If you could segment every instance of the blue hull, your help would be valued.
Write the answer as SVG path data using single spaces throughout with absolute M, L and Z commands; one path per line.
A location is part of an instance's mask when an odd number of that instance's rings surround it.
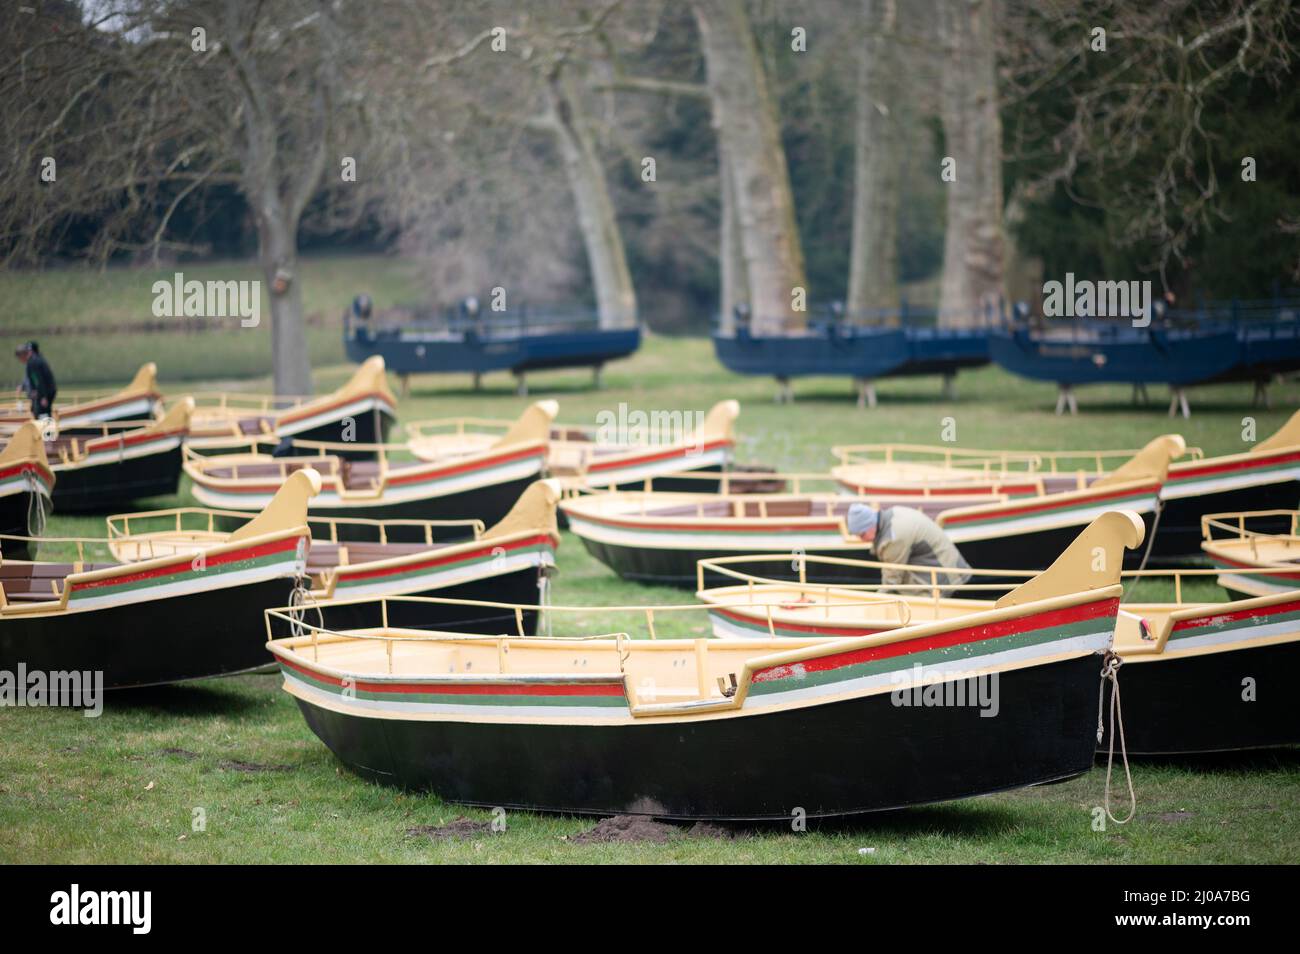
M 360 362 L 375 354 L 382 355 L 389 370 L 401 375 L 432 373 L 482 373 L 504 370 L 521 372 L 545 369 L 598 366 L 633 354 L 640 345 L 640 328 L 629 329 L 566 331 L 516 334 L 498 333 L 480 337 L 472 332 L 458 333 L 421 332 L 417 330 L 385 331 L 374 334 L 362 331 L 344 338 L 349 360 Z
M 1263 381 L 1279 374 L 1286 374 L 1300 370 L 1300 320 L 1290 319 L 1271 323 L 1245 324 L 1237 331 L 1240 351 L 1238 363 L 1227 372 L 1215 380 L 1230 381 Z
M 880 378 L 905 364 L 909 358 L 907 340 L 902 330 L 862 328 L 846 334 L 756 337 L 742 331 L 736 337 L 713 335 L 716 357 L 728 369 L 736 373 L 777 377 L 783 379 L 806 376 L 848 376 L 863 379 Z
M 914 376 L 934 374 L 951 375 L 960 370 L 985 366 L 990 362 L 988 331 L 984 329 L 907 328 L 906 333 L 909 350 L 909 359 L 904 365 L 890 373 L 890 376 Z
M 1039 332 L 1024 330 L 998 330 L 990 333 L 989 346 L 992 359 L 1006 370 L 1024 377 L 1070 386 L 1095 383 L 1157 383 L 1180 387 L 1210 381 L 1229 371 L 1239 362 L 1240 350 L 1236 331 L 1198 331 L 1135 329 L 1128 327 L 1093 333 L 1082 331 L 1076 335 L 1047 338 Z

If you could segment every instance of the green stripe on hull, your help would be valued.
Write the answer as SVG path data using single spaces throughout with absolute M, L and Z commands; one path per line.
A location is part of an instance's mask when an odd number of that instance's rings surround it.
M 820 686 L 908 669 L 916 665 L 927 666 L 965 659 L 970 659 L 996 652 L 1025 648 L 1063 640 L 1096 632 L 1100 623 L 1096 618 L 1069 624 L 965 643 L 939 649 L 914 652 L 843 666 L 829 671 L 806 673 L 796 681 L 786 678 L 753 683 L 748 692 L 760 694 L 789 691 L 796 682 L 799 688 Z
M 1152 500 L 1157 495 L 1151 491 L 1114 500 L 1094 500 L 1081 502 L 1073 505 L 1042 509 L 1029 513 L 1003 514 L 994 514 L 984 518 L 963 519 L 945 525 L 945 529 L 952 531 L 975 527 L 981 527 L 999 523 L 1009 523 L 1017 521 L 1037 519 L 1050 516 L 1060 515 L 1102 507 L 1111 508 L 1122 508 L 1138 502 Z
M 204 578 L 218 577 L 229 573 L 295 562 L 292 550 L 256 558 L 215 565 L 202 570 L 193 569 L 116 584 L 104 584 L 91 587 L 75 586 L 69 596 L 69 601 L 81 598 L 96 598 Z
M 497 555 L 489 553 L 474 557 L 467 558 L 434 566 L 374 576 L 358 577 L 340 577 L 339 588 L 374 585 L 378 583 L 406 580 L 416 578 L 479 566 L 490 563 L 497 559 Z M 507 558 L 534 553 L 543 553 L 554 554 L 554 548 L 539 545 L 507 551 L 502 558 Z
M 1300 622 L 1300 610 L 1288 613 L 1279 613 L 1271 615 L 1262 614 L 1221 623 L 1209 623 L 1177 630 L 1169 636 L 1169 642 L 1205 635 L 1210 635 L 1280 623 L 1289 623 Z
M 427 692 L 385 692 L 357 691 L 348 696 L 344 696 L 342 687 L 322 681 L 298 670 L 282 665 L 281 669 L 284 674 L 346 701 L 360 700 L 406 704 L 467 705 L 489 707 L 521 707 L 525 706 L 627 708 L 626 696 L 600 695 L 570 695 L 516 694 L 503 695 L 452 693 L 440 693 L 432 688 Z

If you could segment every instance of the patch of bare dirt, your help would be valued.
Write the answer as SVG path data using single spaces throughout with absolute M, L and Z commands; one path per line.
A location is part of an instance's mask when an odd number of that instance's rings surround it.
M 486 821 L 477 821 L 461 816 L 444 825 L 423 825 L 410 827 L 404 830 L 406 837 L 427 837 L 433 840 L 460 839 L 492 834 L 491 823 Z
M 681 829 L 673 825 L 656 821 L 648 817 L 639 815 L 619 815 L 601 819 L 594 827 L 573 837 L 570 841 L 575 844 L 646 842 L 661 844 L 681 835 Z
M 736 830 L 712 822 L 701 821 L 694 824 L 687 832 L 687 836 L 691 838 L 705 838 L 729 840 L 737 837 Z

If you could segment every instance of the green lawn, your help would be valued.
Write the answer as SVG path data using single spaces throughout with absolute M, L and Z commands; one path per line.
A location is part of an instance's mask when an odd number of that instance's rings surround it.
M 277 861 L 1024 862 L 1296 862 L 1300 852 L 1300 748 L 1260 755 L 1135 766 L 1139 816 L 1131 824 L 1093 831 L 1093 811 L 1103 797 L 1104 769 L 1065 784 L 835 824 L 811 824 L 806 834 L 773 827 L 736 829 L 735 838 L 676 835 L 666 844 L 574 844 L 591 820 L 513 814 L 504 833 L 435 840 L 406 830 L 490 814 L 363 782 L 342 768 L 312 735 L 273 675 L 255 675 L 114 697 L 99 720 L 60 710 L 0 709 L 0 861 Z M 774 405 L 772 381 L 734 377 L 719 369 L 705 340 L 650 338 L 636 358 L 608 367 L 603 391 L 590 390 L 587 372 L 552 372 L 529 379 L 534 397 L 556 397 L 564 421 L 591 425 L 600 410 L 702 410 L 726 396 L 741 400 L 738 458 L 791 470 L 824 471 L 834 443 L 902 440 L 937 444 L 950 417 L 960 446 L 1057 449 L 1136 446 L 1163 431 L 1176 430 L 1210 455 L 1243 450 L 1243 418 L 1253 418 L 1262 439 L 1298 405 L 1295 383 L 1275 388 L 1273 411 L 1251 410 L 1249 386 L 1220 386 L 1194 391 L 1191 421 L 1170 421 L 1159 406 L 1132 408 L 1126 387 L 1080 391 L 1081 416 L 1063 419 L 1053 416 L 1054 388 L 1017 380 L 993 368 L 960 377 L 957 401 L 941 400 L 937 379 L 883 382 L 876 410 L 856 409 L 847 381 L 798 381 L 794 406 Z M 41 341 L 64 385 L 123 380 L 141 360 L 157 360 L 167 394 L 179 396 L 201 379 L 222 380 L 267 369 L 266 340 L 242 329 L 215 333 L 110 339 L 59 335 Z M 133 320 L 147 316 L 153 272 L 66 272 L 0 276 L 0 291 L 19 308 L 0 317 L 0 344 L 57 310 L 60 323 Z M 309 311 L 335 315 L 357 289 L 368 288 L 381 303 L 419 297 L 418 268 L 390 258 L 311 259 L 302 269 Z M 623 583 L 586 555 L 578 540 L 565 534 L 552 598 L 557 603 L 604 606 L 685 601 L 687 593 Z M 401 414 L 408 419 L 465 414 L 512 418 L 525 404 L 505 374 L 488 377 L 483 392 L 473 392 L 468 376 L 416 379 Z M 336 326 L 312 332 L 319 388 L 331 388 L 346 376 Z M 52 534 L 103 534 L 103 519 L 54 517 Z M 593 612 L 575 624 L 596 629 L 631 628 L 635 623 L 620 614 Z M 659 626 L 661 634 L 701 634 L 704 616 L 690 613 Z M 1208 581 L 1188 595 L 1222 598 Z M 195 808 L 204 810 L 206 831 L 192 831 Z M 193 502 L 184 492 L 156 506 Z M 1139 595 L 1153 598 L 1167 595 L 1155 584 Z

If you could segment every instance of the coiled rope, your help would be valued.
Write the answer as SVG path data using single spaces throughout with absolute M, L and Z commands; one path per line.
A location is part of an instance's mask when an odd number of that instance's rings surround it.
M 291 621 L 291 635 L 295 637 L 301 637 L 307 634 L 308 630 L 304 623 L 308 610 L 314 610 L 317 616 L 316 630 L 324 630 L 323 612 L 312 596 L 305 575 L 300 574 L 295 577 L 294 587 L 290 596 L 288 615 Z
M 47 498 L 41 493 L 37 479 L 32 473 L 28 472 L 26 478 L 28 494 L 27 533 L 29 537 L 43 537 L 47 524 L 49 515 L 52 510 L 52 504 L 47 508 Z

